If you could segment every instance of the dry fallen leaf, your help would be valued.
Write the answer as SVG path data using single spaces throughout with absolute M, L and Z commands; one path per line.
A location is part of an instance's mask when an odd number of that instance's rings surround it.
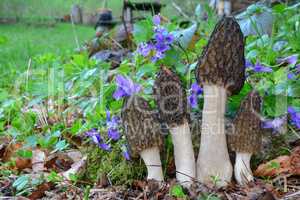
M 279 174 L 288 173 L 290 169 L 290 157 L 288 156 L 279 156 L 279 157 L 266 163 L 259 165 L 257 169 L 255 170 L 254 175 L 260 177 L 265 176 L 269 176 L 271 177 L 279 175 Z
M 259 165 L 257 169 L 255 170 L 254 175 L 257 176 L 267 176 L 272 177 L 284 174 L 295 175 L 300 175 L 300 147 L 296 147 L 292 152 L 290 156 L 280 156 L 275 159 L 268 162 L 264 164 Z
M 298 147 L 296 147 L 292 152 L 291 157 L 290 155 L 290 160 L 291 166 L 290 173 L 294 175 L 300 175 L 300 146 Z
M 50 183 L 44 183 L 38 186 L 36 190 L 32 192 L 30 196 L 27 197 L 31 200 L 36 200 L 42 198 L 44 195 L 45 191 L 48 191 L 54 188 L 55 184 L 54 186 L 54 183 L 48 182 Z
M 60 174 L 67 180 L 71 180 L 71 175 L 77 174 L 81 172 L 83 171 L 81 170 L 83 170 L 87 160 L 87 156 L 84 156 L 80 161 L 76 162 L 73 164 L 72 165 L 70 169 Z

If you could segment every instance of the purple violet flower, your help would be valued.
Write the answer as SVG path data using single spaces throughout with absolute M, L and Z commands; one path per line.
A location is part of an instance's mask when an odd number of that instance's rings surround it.
M 126 146 L 127 145 L 123 145 L 121 149 L 122 149 L 122 154 L 127 161 L 131 160 L 130 159 L 130 154 Z
M 154 62 L 155 62 L 163 58 L 164 58 L 165 54 L 161 53 L 163 52 L 157 51 L 155 55 L 152 57 L 151 56 L 151 61 Z
M 108 137 L 115 141 L 119 140 L 120 138 L 120 134 L 118 130 L 113 128 L 109 128 L 108 131 Z
M 98 132 L 96 128 L 94 128 L 90 130 L 85 133 L 86 136 L 90 137 L 95 144 L 97 144 L 101 142 L 102 140 L 102 139 L 99 132 Z
M 295 66 L 296 72 L 296 74 L 300 74 L 300 64 L 299 64 Z
M 161 22 L 161 20 L 160 15 L 154 15 L 153 18 L 153 22 L 155 26 L 159 26 Z
M 191 87 L 192 92 L 197 93 L 195 94 L 199 95 L 203 93 L 203 89 L 198 85 L 199 84 L 195 82 L 195 83 L 192 84 Z
M 253 67 L 252 63 L 248 60 L 246 59 L 245 63 L 245 67 L 248 68 L 252 68 Z
M 197 108 L 198 104 L 198 98 L 196 94 L 191 94 L 188 98 L 190 104 L 192 108 Z
M 150 43 L 142 43 L 140 44 L 139 45 L 137 51 L 138 53 L 145 57 L 148 56 L 153 49 L 155 47 Z
M 264 72 L 268 73 L 273 71 L 272 68 L 265 66 L 258 62 L 256 62 L 255 66 L 252 67 L 253 71 L 258 72 Z
M 294 107 L 290 106 L 289 106 L 287 110 L 290 115 L 292 115 L 296 114 L 296 111 Z
M 297 76 L 293 73 L 291 72 L 287 74 L 287 78 L 291 80 L 295 78 Z
M 107 131 L 108 137 L 115 141 L 119 140 L 120 136 L 120 132 L 118 130 L 118 126 L 120 121 L 119 117 L 115 116 L 114 115 L 111 119 L 109 110 L 107 110 L 106 113 L 106 124 L 108 129 Z
M 291 65 L 295 65 L 297 63 L 298 59 L 298 55 L 292 55 L 290 56 L 289 56 L 285 58 L 281 58 L 277 59 L 277 63 L 283 63 L 285 62 Z
M 98 129 L 93 128 L 95 129 L 92 129 L 86 132 L 85 134 L 92 139 L 92 141 L 102 149 L 106 151 L 109 151 L 110 150 L 110 146 L 109 145 L 104 143 L 102 137 L 101 139 L 100 133 L 96 130 Z
M 284 115 L 283 117 L 279 117 L 272 120 L 268 120 L 263 123 L 263 128 L 269 129 L 273 129 L 274 131 L 278 131 L 283 125 L 286 119 L 286 118 Z
M 105 143 L 101 143 L 97 145 L 102 149 L 106 151 L 110 151 L 111 149 L 110 145 L 109 145 Z
M 122 153 L 125 159 L 128 161 L 130 160 L 130 156 L 128 151 L 123 151 Z
M 196 108 L 198 105 L 198 96 L 202 94 L 203 92 L 203 90 L 196 82 L 192 84 L 191 87 L 190 91 L 191 93 L 189 97 L 188 98 L 190 104 L 192 108 Z
M 119 100 L 124 97 L 129 96 L 131 96 L 138 93 L 141 89 L 141 86 L 137 84 L 135 84 L 132 80 L 121 75 L 117 75 L 116 80 L 117 85 L 117 89 L 114 93 L 113 95 L 114 99 Z
M 300 112 L 298 112 L 294 109 L 296 108 L 294 108 L 290 106 L 289 108 L 288 106 L 288 112 L 290 115 L 291 120 L 293 125 L 297 127 L 299 130 L 300 128 Z
M 154 37 L 153 35 L 154 40 L 153 42 L 143 43 L 142 43 L 138 46 L 137 53 L 145 57 L 151 55 L 151 58 L 150 58 L 152 62 L 156 62 L 161 59 L 165 57 L 165 52 L 171 48 L 170 45 L 172 44 L 174 40 L 174 36 L 167 31 L 164 27 L 160 26 L 161 20 L 159 15 L 155 15 L 153 18 L 154 27 L 153 32 L 154 30 Z

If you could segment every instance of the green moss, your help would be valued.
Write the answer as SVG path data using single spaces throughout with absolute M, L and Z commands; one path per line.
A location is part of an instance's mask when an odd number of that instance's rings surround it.
M 96 148 L 94 145 L 87 148 L 88 155 L 87 168 L 83 178 L 93 182 L 97 182 L 102 176 L 102 175 L 106 175 L 113 185 L 130 185 L 133 180 L 143 180 L 146 176 L 146 168 L 143 163 L 140 159 L 132 161 L 126 161 L 121 152 L 120 148 L 112 148 L 112 152 L 106 152 L 99 148 Z

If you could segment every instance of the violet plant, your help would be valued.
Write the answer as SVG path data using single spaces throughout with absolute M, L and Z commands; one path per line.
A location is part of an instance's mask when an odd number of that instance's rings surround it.
M 170 49 L 172 44 L 174 40 L 174 36 L 167 31 L 167 29 L 162 26 L 161 25 L 161 20 L 160 15 L 155 15 L 153 18 L 153 22 L 154 26 L 153 29 L 154 33 L 153 40 L 152 40 L 148 42 L 143 42 L 139 44 L 137 49 L 137 53 L 144 57 L 150 57 L 151 62 L 155 62 L 165 57 L 165 55 L 166 51 Z
M 289 107 L 288 108 L 288 112 L 290 116 L 292 124 L 293 125 L 298 129 L 300 129 L 300 112 L 297 112 L 295 108 L 291 106 Z
M 188 101 L 191 107 L 193 108 L 197 108 L 198 106 L 198 100 L 199 96 L 203 93 L 203 89 L 195 82 L 191 85 L 190 91 L 190 95 L 188 97 Z

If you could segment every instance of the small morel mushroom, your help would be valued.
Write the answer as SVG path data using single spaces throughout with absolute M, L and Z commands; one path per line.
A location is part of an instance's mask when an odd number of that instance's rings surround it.
M 176 177 L 180 184 L 184 186 L 189 187 L 194 179 L 195 177 L 195 160 L 193 148 L 192 143 L 190 130 L 188 122 L 187 103 L 187 99 L 185 91 L 182 85 L 178 76 L 169 69 L 162 67 L 156 79 L 154 86 L 154 92 L 156 100 L 159 110 L 160 118 L 163 122 L 167 124 L 172 137 L 172 141 L 174 146 L 174 152 L 176 171 Z
M 238 183 L 242 185 L 246 184 L 254 179 L 252 173 L 250 166 L 250 161 L 252 154 L 257 152 L 260 150 L 262 141 L 262 135 L 261 120 L 259 115 L 261 108 L 261 98 L 257 91 L 251 91 L 246 97 L 241 104 L 239 109 L 233 122 L 233 131 L 231 135 L 229 135 L 229 144 L 232 150 L 236 151 L 236 160 L 234 170 L 235 178 Z
M 163 144 L 162 138 L 160 132 L 160 127 L 157 119 L 155 118 L 154 113 L 150 108 L 147 101 L 140 97 L 136 96 L 132 96 L 125 99 L 121 116 L 123 124 L 125 129 L 125 133 L 131 157 L 137 157 L 140 155 L 144 162 L 147 168 L 148 174 L 147 179 L 151 179 L 159 181 L 164 181 L 160 155 L 160 150 Z
M 219 181 L 217 181 L 217 186 L 226 186 L 231 179 L 232 175 L 232 166 L 229 158 L 225 133 L 225 120 L 224 118 L 227 96 L 233 95 L 239 93 L 244 84 L 245 76 L 244 40 L 239 25 L 233 17 L 224 17 L 219 21 L 214 30 L 207 45 L 203 51 L 201 58 L 195 71 L 196 75 L 197 81 L 203 88 L 204 98 L 204 102 L 202 120 L 201 143 L 197 163 L 197 179 L 203 183 L 208 184 L 212 183 L 212 177 L 217 177 Z

